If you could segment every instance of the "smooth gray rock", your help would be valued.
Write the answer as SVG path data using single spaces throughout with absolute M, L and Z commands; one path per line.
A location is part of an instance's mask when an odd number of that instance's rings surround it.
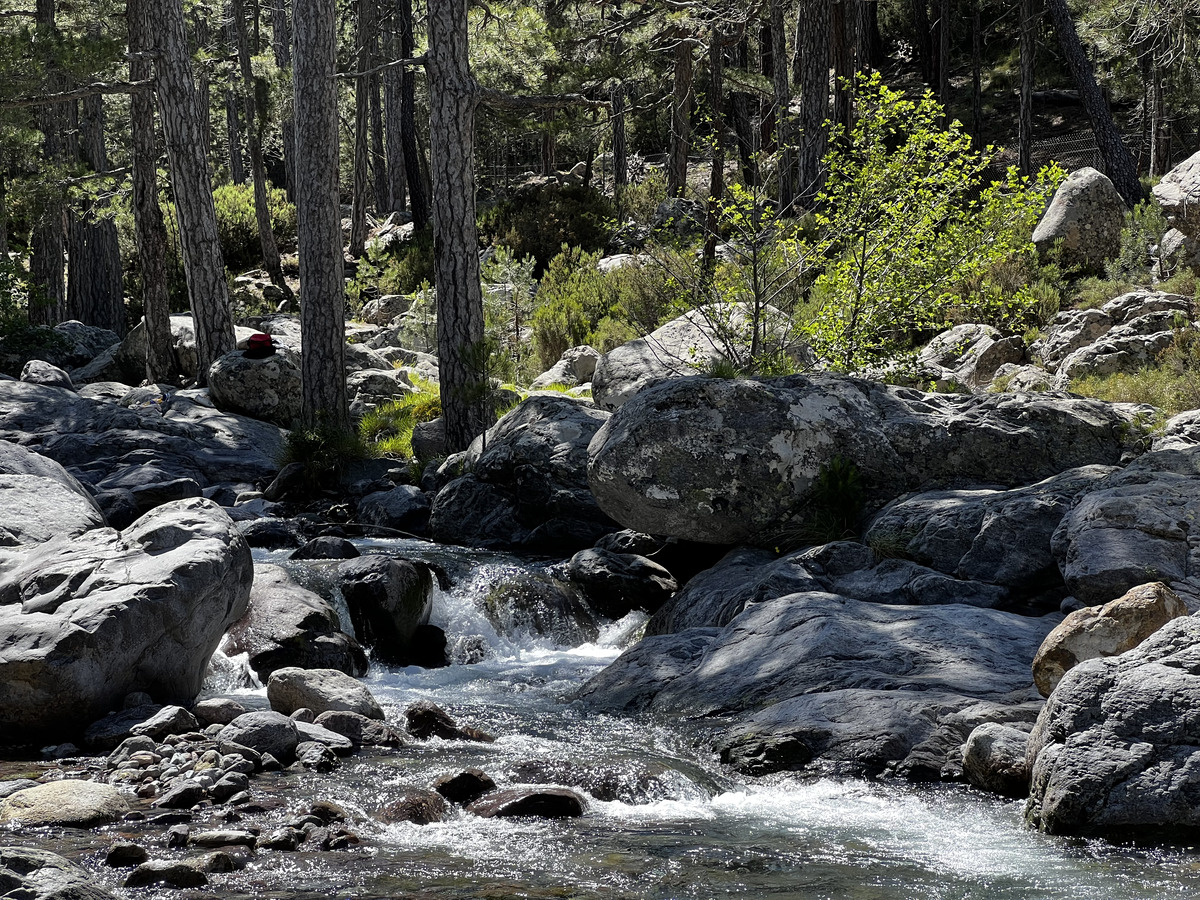
M 1026 731 L 998 723 L 984 723 L 972 731 L 963 749 L 963 771 L 968 782 L 980 789 L 1015 798 L 1025 798 L 1029 792 L 1030 772 L 1026 757 L 1029 735 Z
M 1155 451 L 1174 450 L 1188 450 L 1200 446 L 1200 410 L 1182 412 L 1168 420 L 1164 425 L 1161 432 L 1155 436 L 1151 449 Z
M 218 409 L 238 413 L 289 428 L 300 417 L 302 397 L 299 354 L 294 351 L 279 347 L 274 354 L 263 358 L 249 358 L 241 350 L 235 350 L 214 361 L 208 375 L 209 393 Z
M 1152 190 L 1152 195 L 1163 210 L 1169 223 L 1176 229 L 1194 238 L 1200 238 L 1200 152 L 1197 152 L 1170 170 Z
M 653 561 L 634 554 L 621 554 L 601 549 L 592 548 L 575 554 L 568 563 L 568 576 L 571 582 L 580 587 L 592 608 L 606 616 L 617 619 L 637 609 L 653 613 L 677 590 L 678 584 L 667 570 Z
M 197 375 L 198 354 L 193 320 L 190 315 L 172 315 L 169 319 L 172 337 L 172 350 L 181 373 L 188 378 L 193 378 Z M 136 383 L 144 377 L 146 358 L 146 342 L 145 323 L 141 322 L 126 335 L 116 353 L 116 360 L 131 382 Z M 235 334 L 237 349 L 245 350 L 248 345 L 248 339 L 256 330 L 236 325 Z
M 1161 581 L 1182 592 L 1180 585 L 1196 585 L 1200 576 L 1200 530 L 1194 523 L 1200 504 L 1200 448 L 1147 452 L 1124 469 L 1113 473 L 1080 498 L 1053 534 L 1052 548 L 1070 593 L 1089 606 L 1111 601 L 1137 585 Z
M 41 740 L 70 737 L 114 708 L 132 691 L 145 691 L 160 700 L 190 704 L 200 689 L 209 660 L 228 627 L 246 611 L 252 576 L 250 550 L 227 515 L 211 501 L 196 499 L 167 504 L 152 511 L 123 532 L 98 527 L 81 535 L 55 538 L 0 564 L 0 719 L 13 726 L 3 739 Z
M 856 466 L 856 480 L 869 504 L 878 506 L 929 481 L 952 479 L 993 482 L 1008 486 L 1034 483 L 1070 468 L 1091 464 L 1116 464 L 1121 458 L 1128 414 L 1104 402 L 1001 394 L 974 396 L 929 394 L 852 378 L 791 376 L 764 380 L 678 379 L 647 390 L 625 405 L 598 431 L 589 448 L 588 480 L 599 507 L 623 525 L 644 532 L 726 544 L 747 542 L 794 529 L 811 517 L 811 488 L 834 459 Z
M 383 722 L 354 712 L 330 710 L 319 714 L 314 723 L 345 737 L 356 747 L 366 746 L 395 747 L 403 746 L 404 741 L 401 735 Z
M 319 595 L 298 585 L 284 568 L 261 563 L 256 567 L 247 612 L 229 628 L 227 654 L 249 654 L 249 664 L 261 681 L 266 681 L 278 669 L 295 666 L 304 669 L 336 669 L 356 677 L 366 674 L 368 664 L 365 652 L 355 639 L 342 631 L 337 614 L 331 603 Z
M 381 296 L 365 303 L 361 319 L 367 323 L 382 326 L 388 325 L 392 320 L 404 314 L 412 305 L 414 298 L 410 295 L 403 295 L 392 294 Z
M 429 496 L 419 488 L 411 485 L 399 485 L 389 490 L 375 492 L 367 495 L 358 504 L 358 519 L 363 523 L 387 528 L 410 534 L 423 534 L 427 528 L 432 504 Z
M 284 668 L 273 672 L 267 686 L 267 695 L 273 709 L 286 715 L 298 709 L 307 708 L 318 714 L 328 711 L 349 711 L 374 719 L 382 720 L 384 715 L 379 703 L 361 682 L 340 671 L 332 669 L 314 669 Z
M 383 404 L 394 401 L 416 392 L 409 375 L 405 370 L 392 368 L 389 364 L 386 368 L 368 368 L 350 374 L 347 379 L 347 394 L 350 399 L 351 414 L 360 415 Z
M 342 563 L 338 567 L 341 589 L 353 623 L 355 632 L 363 646 L 370 648 L 378 660 L 404 665 L 408 664 L 414 650 L 413 641 L 418 629 L 428 623 L 432 608 L 435 580 L 431 569 L 426 565 L 392 557 L 372 554 Z
M 617 527 L 598 507 L 587 484 L 588 445 L 609 414 L 559 395 L 542 394 L 530 397 L 506 415 L 462 455 L 450 458 L 443 470 L 459 464 L 472 473 L 453 480 L 434 499 L 430 523 L 431 535 L 443 542 L 551 553 L 572 553 L 589 546 L 601 535 Z
M 553 385 L 576 386 L 591 382 L 601 356 L 600 352 L 589 346 L 578 346 L 567 349 L 552 367 L 538 376 L 530 385 L 530 391 L 543 389 Z
M 62 857 L 50 852 L 30 847 L 0 846 L 0 888 L 6 895 L 23 900 L 113 900 L 114 895 L 107 890 L 84 869 Z
M 238 744 L 262 754 L 268 754 L 283 762 L 293 757 L 300 739 L 296 724 L 285 714 L 275 711 L 254 711 L 240 716 L 224 727 L 217 737 L 218 742 Z
M 1028 758 L 1032 766 L 1032 783 L 1026 811 L 1026 820 L 1043 831 L 1063 834 L 1115 832 L 1152 828 L 1194 831 L 1200 824 L 1200 679 L 1200 619 L 1190 616 L 1172 620 L 1136 648 L 1118 656 L 1087 660 L 1067 672 L 1047 702 L 1029 741 Z
M 355 744 L 347 737 L 315 723 L 296 721 L 296 727 L 301 743 L 308 742 L 316 742 L 326 747 L 339 755 L 347 755 L 354 752 Z
M 23 382 L 64 389 L 70 391 L 74 391 L 75 387 L 69 374 L 56 366 L 41 360 L 31 360 L 24 365 L 19 379 Z
M 1115 256 L 1120 248 L 1120 234 L 1124 225 L 1125 203 L 1109 178 L 1090 166 L 1071 173 L 1059 188 L 1033 234 L 1033 242 L 1043 254 L 1058 245 L 1063 264 L 1091 272 L 1102 272 L 1105 261 Z
M 118 789 L 110 785 L 81 780 L 63 779 L 15 793 L 0 801 L 0 824 L 34 828 L 47 826 L 89 828 L 118 821 L 131 807 Z
M 42 543 L 56 536 L 76 536 L 106 523 L 100 508 L 79 482 L 57 463 L 27 449 L 6 441 L 0 441 L 0 548 Z
M 532 817 L 552 819 L 572 818 L 582 816 L 588 806 L 581 795 L 567 788 L 551 788 L 523 789 L 517 788 L 490 793 L 470 804 L 466 809 L 471 814 L 485 818 L 499 818 Z
M 170 735 L 180 735 L 199 730 L 200 725 L 196 718 L 187 710 L 179 706 L 165 706 L 148 719 L 129 729 L 132 736 L 147 736 L 157 740 Z

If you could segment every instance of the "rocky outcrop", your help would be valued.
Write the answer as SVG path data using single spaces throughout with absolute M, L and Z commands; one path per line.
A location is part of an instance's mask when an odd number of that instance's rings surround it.
M 297 352 L 280 347 L 271 355 L 260 358 L 247 357 L 243 351 L 235 350 L 214 361 L 208 375 L 209 393 L 218 409 L 242 414 L 284 427 L 291 427 L 299 418 L 301 410 L 301 382 L 300 357 Z
M 1059 188 L 1033 234 L 1033 242 L 1043 254 L 1058 246 L 1062 264 L 1088 271 L 1101 272 L 1106 260 L 1115 256 L 1120 248 L 1120 234 L 1124 225 L 1125 203 L 1108 177 L 1090 166 L 1072 173 Z
M 678 379 L 644 391 L 618 411 L 597 433 L 589 449 L 588 480 L 599 507 L 623 525 L 643 532 L 732 545 L 800 526 L 815 512 L 814 485 L 833 466 L 874 508 L 931 480 L 958 479 L 1012 486 L 1032 484 L 1070 468 L 1092 464 L 1114 465 L 1121 459 L 1127 416 L 1110 405 L 1096 401 L 993 395 L 968 397 L 924 393 L 851 378 L 792 376 L 764 380 Z M 837 501 L 837 488 L 827 487 L 825 503 Z
M 421 626 L 427 625 L 432 609 L 435 580 L 432 572 L 426 565 L 380 555 L 367 555 L 341 564 L 338 569 L 342 592 L 349 610 L 355 633 L 380 661 L 408 666 L 416 652 L 414 640 Z
M 104 517 L 96 503 L 79 482 L 57 463 L 15 444 L 0 440 L 0 548 L 41 543 L 57 536 L 76 536 L 104 524 Z
M 1026 818 L 1042 831 L 1064 834 L 1133 831 L 1145 836 L 1147 828 L 1194 831 L 1200 824 L 1200 780 L 1197 749 L 1200 739 L 1200 619 L 1190 616 L 1172 620 L 1138 646 L 1118 656 L 1087 660 L 1068 671 L 1047 702 L 1030 737 L 1028 756 L 1033 768 Z
M 487 431 L 486 440 L 477 439 L 465 454 L 449 458 L 442 470 L 447 474 L 456 469 L 470 472 L 449 482 L 434 498 L 430 523 L 431 534 L 440 542 L 550 553 L 571 553 L 590 546 L 602 535 L 618 528 L 599 508 L 587 484 L 587 445 L 610 415 L 559 395 L 534 395 L 523 402 Z
M 552 385 L 577 386 L 591 382 L 602 354 L 590 346 L 579 346 L 567 349 L 552 367 L 537 377 L 530 385 L 530 390 L 544 389 Z
M 1011 797 L 1024 799 L 1028 794 L 1030 779 L 1029 765 L 1026 758 L 1029 735 L 1027 731 L 999 723 L 985 723 L 972 730 L 963 749 L 963 774 L 969 783 L 983 790 Z
M 1002 365 L 1018 365 L 1026 360 L 1026 348 L 1021 337 L 1004 337 L 996 329 L 986 325 L 964 324 L 950 329 L 938 335 L 918 353 L 917 364 L 922 375 L 929 375 L 936 381 L 950 385 L 980 388 L 988 384 Z
M 1089 607 L 1074 611 L 1045 638 L 1033 661 L 1034 682 L 1042 696 L 1049 697 L 1067 671 L 1085 660 L 1118 655 L 1134 648 L 1169 621 L 1189 614 L 1187 608 L 1177 594 L 1160 582 L 1133 588 L 1121 597 L 1100 607 Z
M 246 613 L 230 627 L 224 651 L 229 655 L 247 653 L 249 665 L 264 684 L 275 670 L 287 667 L 311 669 L 336 669 L 353 676 L 363 676 L 367 670 L 366 653 L 354 638 L 342 632 L 336 612 L 331 604 L 320 596 L 298 585 L 286 571 L 278 566 L 260 564 L 255 567 L 254 580 Z
M 3 739 L 29 741 L 71 737 L 112 709 L 120 707 L 127 693 L 143 690 L 159 701 L 191 703 L 199 690 L 210 657 L 228 627 L 246 611 L 253 572 L 249 549 L 229 517 L 211 501 L 196 499 L 167 504 L 151 512 L 123 532 L 101 527 L 79 535 L 54 538 L 0 564 L 0 718 L 9 725 Z
M 1169 222 L 1175 229 L 1194 238 L 1200 238 L 1200 151 L 1171 169 L 1152 190 L 1152 195 L 1161 207 Z

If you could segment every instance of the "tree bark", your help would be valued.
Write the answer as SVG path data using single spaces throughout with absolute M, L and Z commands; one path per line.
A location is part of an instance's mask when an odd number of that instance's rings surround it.
M 983 123 L 982 94 L 982 32 L 980 0 L 972 0 L 972 132 L 975 145 L 981 148 L 984 144 L 982 139 Z
M 86 324 L 111 330 L 122 337 L 127 331 L 123 294 L 122 271 L 116 223 L 109 217 L 95 218 L 76 214 L 71 216 L 66 309 L 70 317 Z M 98 93 L 83 99 L 83 115 L 78 124 L 79 144 L 79 158 L 96 173 L 104 173 L 109 169 L 104 139 L 103 99 Z
M 709 195 L 707 201 L 703 263 L 705 271 L 710 275 L 715 270 L 716 248 L 719 236 L 719 214 L 725 191 L 724 174 L 725 157 L 724 153 L 723 82 L 723 35 L 719 27 L 714 27 L 710 37 L 709 56 L 709 78 L 707 101 L 712 117 L 713 143 Z
M 280 253 L 271 225 L 266 175 L 262 144 L 268 111 L 260 103 L 260 93 L 265 94 L 265 88 L 260 92 L 252 72 L 250 46 L 243 0 L 231 0 L 230 4 L 237 43 L 239 65 L 245 96 L 245 112 L 248 132 L 247 141 L 251 165 L 256 223 L 264 267 L 272 283 L 290 298 L 292 293 L 282 271 Z
M 1072 16 L 1065 0 L 1046 0 L 1046 8 L 1091 124 L 1107 175 L 1128 205 L 1132 207 L 1144 197 L 1135 162 L 1115 125 L 1110 108 L 1096 80 L 1093 66 L 1080 40 Z
M 613 131 L 612 141 L 614 190 L 618 194 L 628 183 L 628 157 L 625 115 L 626 107 L 624 86 L 618 82 L 611 90 L 611 119 Z
M 241 146 L 241 131 L 237 97 L 233 89 L 225 89 L 225 98 L 226 122 L 230 177 L 232 182 L 239 185 L 244 184 L 246 180 L 245 169 Z
M 366 214 L 371 186 L 369 151 L 369 75 L 361 74 L 355 79 L 355 106 L 351 226 L 348 253 L 356 259 L 364 255 L 367 226 Z M 370 43 L 374 28 L 375 0 L 357 0 L 358 14 L 356 64 L 358 72 L 365 73 L 370 69 Z
M 494 421 L 489 394 L 475 211 L 474 146 L 474 116 L 478 91 L 469 69 L 466 0 L 430 0 L 428 14 L 428 78 L 430 98 L 430 127 L 434 236 L 438 308 L 437 327 L 441 400 L 448 452 L 463 450 Z
M 152 9 L 157 54 L 155 64 L 160 114 L 169 160 L 185 269 L 197 343 L 198 362 L 197 383 L 206 385 L 208 369 L 218 357 L 235 349 L 235 339 L 221 249 L 219 243 L 210 174 L 201 135 L 202 111 L 198 108 L 183 17 L 182 0 L 155 0 Z
M 7 184 L 7 173 L 0 167 L 0 264 L 7 262 L 7 255 L 9 251 L 8 234 Z
M 275 62 L 279 69 L 286 71 L 291 68 L 291 30 L 285 0 L 273 0 L 271 12 L 272 16 L 272 45 Z M 289 115 L 280 122 L 285 176 L 285 189 L 289 200 L 295 200 L 295 133 L 293 116 Z
M 212 139 L 209 112 L 211 100 L 211 80 L 207 66 L 203 66 L 197 74 L 196 85 L 198 106 L 202 113 L 200 132 L 203 146 L 207 155 L 212 151 Z M 194 7 L 192 14 L 192 29 L 197 49 L 207 49 L 209 40 L 209 27 L 205 18 L 206 10 L 202 7 Z M 150 28 L 154 27 L 151 21 Z
M 1035 81 L 1035 64 L 1037 29 L 1037 15 L 1035 7 L 1037 0 L 1020 0 L 1019 8 L 1020 24 L 1020 94 L 1018 140 L 1018 157 L 1020 174 L 1027 176 L 1032 174 L 1033 92 Z
M 428 196 L 425 179 L 421 169 L 421 156 L 418 149 L 418 144 L 415 111 L 415 87 L 414 76 L 410 68 L 403 66 L 401 82 L 401 132 L 404 150 L 404 165 L 409 197 L 410 210 L 415 228 L 422 229 L 428 225 L 430 216 Z M 412 58 L 414 50 L 412 0 L 398 0 L 400 48 L 400 58 Z
M 385 152 L 383 114 L 381 95 L 382 82 L 379 73 L 375 72 L 367 80 L 370 120 L 370 151 L 376 210 L 380 214 L 390 209 L 391 199 L 391 185 Z M 371 40 L 371 68 L 375 68 L 379 63 L 379 34 L 374 34 Z
M 801 92 L 798 150 L 798 202 L 807 208 L 812 206 L 823 185 L 822 162 L 827 146 L 825 122 L 829 115 L 830 11 L 830 0 L 801 0 L 797 23 L 796 51 L 796 82 Z
M 668 181 L 668 196 L 683 197 L 687 184 L 688 156 L 691 145 L 690 111 L 693 95 L 693 61 L 691 48 L 686 39 L 680 37 L 674 49 L 674 75 L 671 111 L 671 128 L 669 150 Z
M 294 59 L 293 72 L 295 128 L 304 139 L 297 141 L 296 158 L 298 230 L 301 303 L 303 421 L 310 426 L 322 425 L 349 431 L 350 421 L 345 386 L 345 310 L 342 243 L 338 194 L 338 142 L 336 70 L 335 0 L 295 0 L 293 11 Z
M 388 193 L 386 208 L 393 211 L 405 210 L 407 199 L 407 184 L 403 127 L 402 92 L 403 67 L 391 67 L 385 71 L 383 78 L 384 91 L 385 135 Z M 393 58 L 407 58 L 402 55 L 399 22 L 399 11 L 394 9 L 391 18 L 391 26 L 388 30 L 389 40 L 387 45 Z
M 931 43 L 931 32 L 928 8 L 928 0 L 912 0 L 912 24 L 915 55 L 924 81 L 928 85 L 932 86 L 936 76 Z
M 778 177 L 779 181 L 778 208 L 780 215 L 791 215 L 796 197 L 795 153 L 792 141 L 792 125 L 790 111 L 791 92 L 789 81 L 789 66 L 786 51 L 785 25 L 783 0 L 770 0 L 770 24 L 774 51 L 772 63 L 772 82 L 776 114 L 776 144 L 779 155 Z
M 937 82 L 936 95 L 944 110 L 948 108 L 950 96 L 949 66 L 950 60 L 950 0 L 939 0 L 936 27 L 937 55 Z
M 853 0 L 833 0 L 831 12 L 832 53 L 834 68 L 835 83 L 832 119 L 834 124 L 842 127 L 847 134 L 852 126 L 856 39 L 854 34 L 857 18 L 854 14 Z
M 64 276 L 64 260 L 66 248 L 65 205 L 56 187 L 51 192 L 32 230 L 30 270 L 31 281 L 41 294 L 39 302 L 30 304 L 29 317 L 32 323 L 52 325 L 61 322 L 66 303 L 66 286 Z M 57 93 L 63 88 L 63 77 L 53 58 L 59 35 L 55 15 L 55 0 L 36 0 L 35 42 L 46 60 L 46 89 L 48 93 Z M 43 135 L 42 156 L 52 171 L 63 163 L 64 156 L 63 136 L 66 129 L 66 110 L 64 104 L 50 104 L 39 109 L 39 126 Z
M 153 97 L 145 92 L 132 95 L 130 117 L 131 133 L 133 205 L 135 220 L 135 233 L 141 270 L 143 317 L 145 323 L 147 355 L 145 372 L 148 383 L 173 382 L 179 377 L 173 350 L 169 319 L 169 299 L 167 285 L 167 235 L 163 216 L 158 200 L 157 169 L 158 156 L 155 138 Z M 149 49 L 152 30 L 149 0 L 127 0 L 126 11 L 130 56 L 130 79 L 144 79 L 153 76 L 153 66 L 149 59 L 138 55 Z

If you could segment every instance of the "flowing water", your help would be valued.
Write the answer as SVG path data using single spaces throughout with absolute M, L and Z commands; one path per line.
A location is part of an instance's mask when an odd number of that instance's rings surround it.
M 1200 896 L 1200 857 L 1185 848 L 1140 848 L 1041 836 L 1022 827 L 1021 804 L 988 797 L 962 788 L 779 776 L 764 780 L 740 779 L 723 770 L 701 742 L 673 723 L 637 721 L 591 714 L 569 700 L 575 688 L 617 656 L 645 619 L 634 617 L 603 627 L 598 641 L 569 648 L 520 632 L 499 635 L 477 605 L 485 590 L 518 565 L 513 559 L 425 545 L 364 542 L 367 548 L 432 559 L 457 579 L 457 587 L 437 595 L 433 620 L 474 654 L 487 648 L 483 662 L 434 670 L 374 668 L 366 681 L 394 722 L 414 699 L 433 699 L 459 720 L 499 735 L 495 744 L 429 742 L 384 755 L 350 757 L 335 773 L 256 777 L 253 789 L 283 798 L 291 810 L 312 799 L 331 799 L 348 808 L 363 844 L 348 852 L 261 853 L 244 871 L 214 876 L 203 896 L 282 898 L 686 898 L 737 897 L 956 900 L 960 898 L 1097 898 L 1162 898 Z M 423 826 L 374 824 L 369 813 L 410 788 L 428 788 L 435 778 L 471 766 L 482 768 L 500 783 L 552 782 L 584 791 L 590 802 L 584 818 L 562 821 L 481 819 L 453 809 L 445 822 Z M 76 857 L 100 857 L 81 832 Z

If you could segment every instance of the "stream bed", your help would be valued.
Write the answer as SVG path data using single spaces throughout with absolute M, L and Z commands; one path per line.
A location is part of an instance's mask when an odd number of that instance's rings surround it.
M 1117 846 L 1102 841 L 1056 838 L 1028 831 L 1021 820 L 1022 805 L 959 787 L 789 776 L 757 780 L 731 776 L 697 736 L 673 723 L 593 715 L 571 700 L 573 693 L 635 638 L 646 618 L 639 614 L 603 626 L 598 640 L 571 647 L 517 630 L 499 634 L 480 606 L 489 587 L 524 564 L 503 556 L 409 542 L 363 541 L 363 550 L 430 559 L 450 575 L 456 586 L 435 597 L 433 620 L 450 635 L 451 652 L 483 654 L 483 661 L 432 670 L 373 667 L 366 681 L 393 723 L 403 723 L 403 710 L 415 700 L 433 700 L 460 721 L 498 735 L 495 744 L 434 741 L 350 757 L 332 774 L 279 772 L 255 777 L 251 787 L 266 820 L 281 820 L 319 799 L 343 806 L 361 843 L 347 851 L 260 852 L 240 871 L 214 875 L 201 891 L 120 888 L 124 873 L 103 866 L 104 850 L 118 838 L 142 842 L 156 858 L 167 857 L 162 824 L 132 822 L 97 831 L 12 832 L 3 841 L 45 847 L 82 863 L 119 897 L 286 898 L 336 900 L 490 898 L 845 898 L 849 900 L 991 900 L 1166 898 L 1200 896 L 1200 855 L 1187 848 Z M 443 823 L 380 825 L 371 813 L 405 792 L 471 766 L 482 768 L 501 785 L 550 783 L 573 788 L 589 798 L 584 817 L 562 821 L 481 819 L 451 807 Z M 264 690 L 244 688 L 232 693 L 248 705 L 265 705 Z M 256 553 L 258 561 L 282 562 L 282 554 Z M 220 825 L 197 816 L 193 829 Z M 211 682 L 210 691 L 228 693 L 229 684 Z

